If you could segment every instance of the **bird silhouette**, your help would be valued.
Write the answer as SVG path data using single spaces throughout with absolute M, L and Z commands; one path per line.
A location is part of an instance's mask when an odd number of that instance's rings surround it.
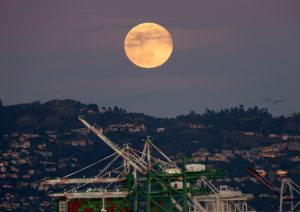
M 285 101 L 280 99 L 274 100 L 270 99 L 266 99 L 267 102 L 269 102 L 274 106 L 275 106 L 279 103 L 283 102 Z

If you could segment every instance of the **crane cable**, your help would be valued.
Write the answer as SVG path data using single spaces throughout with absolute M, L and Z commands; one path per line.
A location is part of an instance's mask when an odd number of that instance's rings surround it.
M 105 189 L 106 190 L 109 186 L 113 184 L 115 182 L 112 182 L 106 186 Z M 116 178 L 119 178 L 125 171 L 125 170 L 119 174 Z
M 93 182 L 89 182 L 85 183 L 69 190 L 63 193 L 70 193 L 75 190 L 80 188 L 88 184 L 91 184 Z M 113 170 L 112 171 L 112 172 L 124 167 L 124 165 L 121 166 Z M 101 178 L 109 174 L 107 173 L 101 176 L 98 177 Z M 119 177 L 118 175 L 117 179 Z M 122 171 L 121 174 L 123 173 Z
M 176 164 L 175 166 L 174 163 L 169 163 L 153 156 L 150 156 L 150 158 L 157 162 L 159 162 L 163 164 L 168 166 L 175 167 L 177 168 Z M 136 149 L 132 148 L 131 147 L 132 150 L 138 153 L 142 154 L 142 152 Z
M 105 160 L 111 157 L 116 154 L 118 153 L 113 153 L 113 154 L 102 159 L 97 161 L 96 162 L 85 167 L 79 170 L 67 175 L 61 178 L 64 178 L 62 179 L 67 178 L 82 171 L 87 169 Z
M 121 155 L 117 155 L 104 169 L 102 169 L 100 173 L 96 175 L 96 178 L 102 178 L 104 176 L 108 175 L 108 173 L 105 174 L 101 176 L 99 176 L 108 169 L 120 156 Z M 66 193 L 70 193 L 75 190 L 84 186 L 91 183 L 92 182 L 88 182 L 86 183 L 85 183 L 81 185 L 71 189 L 65 192 Z M 123 165 L 113 170 L 113 171 L 117 171 L 116 170 L 121 168 L 125 166 Z M 114 154 L 116 154 L 115 152 Z
M 111 162 L 110 160 L 110 163 L 105 166 L 96 176 L 96 178 L 97 178 L 107 170 L 120 156 L 121 155 L 117 155 Z

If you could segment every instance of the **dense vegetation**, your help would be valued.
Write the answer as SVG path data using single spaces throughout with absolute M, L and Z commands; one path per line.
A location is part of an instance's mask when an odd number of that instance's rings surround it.
M 145 124 L 148 129 L 152 129 L 162 127 L 179 128 L 188 124 L 199 124 L 212 127 L 220 130 L 233 131 L 246 131 L 259 132 L 265 134 L 275 133 L 280 134 L 284 133 L 295 134 L 300 134 L 300 114 L 296 114 L 291 117 L 273 117 L 266 109 L 255 107 L 245 109 L 243 105 L 219 111 L 209 110 L 202 114 L 198 114 L 193 111 L 186 115 L 181 115 L 174 118 L 156 118 L 140 113 L 128 113 L 123 109 L 116 106 L 113 109 L 104 107 L 100 108 L 101 113 L 99 113 L 99 109 L 97 105 L 93 104 L 83 104 L 77 101 L 71 100 L 55 100 L 44 103 L 36 102 L 31 103 L 6 106 L 0 105 L 0 110 L 1 120 L 0 118 L 1 133 L 13 131 L 41 131 L 54 129 L 62 131 L 79 127 L 80 125 L 77 119 L 78 114 L 84 115 L 92 122 L 104 127 L 116 123 L 126 123 Z

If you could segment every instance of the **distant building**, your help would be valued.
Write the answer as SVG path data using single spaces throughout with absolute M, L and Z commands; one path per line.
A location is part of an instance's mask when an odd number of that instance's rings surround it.
M 167 128 L 157 128 L 156 131 L 158 133 L 164 132 L 166 129 Z

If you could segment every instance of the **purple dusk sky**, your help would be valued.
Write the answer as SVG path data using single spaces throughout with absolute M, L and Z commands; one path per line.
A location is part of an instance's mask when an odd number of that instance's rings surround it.
M 202 113 L 206 108 L 217 109 L 240 105 L 266 107 L 276 115 L 300 111 L 300 1 L 268 0 L 253 0 L 249 1 L 231 0 L 184 1 L 180 0 L 153 0 L 149 1 L 135 0 L 42 0 L 1 0 L 0 5 L 0 97 L 5 105 L 28 102 L 70 98 L 87 103 L 95 103 L 106 106 L 119 106 L 134 112 L 142 112 L 157 116 L 172 116 L 188 113 L 191 109 Z M 172 36 L 174 44 L 174 51 L 167 63 L 156 69 L 141 69 L 132 64 L 126 57 L 123 47 L 124 38 L 132 27 L 143 22 L 154 22 L 162 25 L 168 29 Z M 283 103 L 273 106 L 265 99 L 284 99 Z

